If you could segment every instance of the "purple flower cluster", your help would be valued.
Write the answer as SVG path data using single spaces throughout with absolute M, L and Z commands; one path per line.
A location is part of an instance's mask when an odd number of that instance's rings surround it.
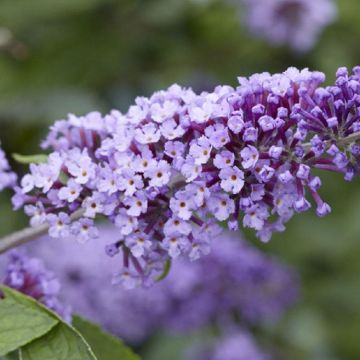
M 16 174 L 11 171 L 10 168 L 9 164 L 6 158 L 4 151 L 0 148 L 0 191 L 4 190 L 5 188 L 12 187 L 15 185 L 17 178 Z
M 197 360 L 270 360 L 269 356 L 259 349 L 251 334 L 244 330 L 237 330 L 224 335 L 217 341 L 213 344 L 205 349 L 195 352 L 195 357 L 190 356 L 190 359 Z
M 70 322 L 71 320 L 71 312 L 69 307 L 61 303 L 58 297 L 60 290 L 60 284 L 54 274 L 46 269 L 41 261 L 36 258 L 28 257 L 16 251 L 12 251 L 9 255 L 9 260 L 8 264 L 5 268 L 5 275 L 1 282 L 5 285 L 36 299 L 47 307 L 60 315 L 65 321 Z
M 224 319 L 232 319 L 233 314 L 238 316 L 244 325 L 258 325 L 275 320 L 298 299 L 298 278 L 292 270 L 266 255 L 229 231 L 215 242 L 213 250 L 209 255 L 190 265 L 188 259 L 183 257 L 176 262 L 168 277 L 148 290 L 141 288 L 127 291 L 119 287 L 114 288 L 108 280 L 116 265 L 116 258 L 109 262 L 106 256 L 98 256 L 98 251 L 102 245 L 98 242 L 90 242 L 86 244 L 79 244 L 69 239 L 56 240 L 49 247 L 49 239 L 45 238 L 31 244 L 28 250 L 31 255 L 43 258 L 58 275 L 62 285 L 62 294 L 72 305 L 74 311 L 101 324 L 110 331 L 131 342 L 138 342 L 151 335 L 155 330 L 166 329 L 178 333 L 202 328 L 214 323 L 222 323 Z M 111 242 L 117 235 L 115 230 L 107 228 L 101 230 L 101 238 Z
M 179 331 L 183 331 L 204 326 L 210 322 L 220 321 L 231 314 L 236 314 L 244 324 L 258 324 L 276 321 L 284 311 L 298 299 L 298 278 L 292 270 L 251 246 L 231 233 L 227 233 L 220 238 L 218 242 L 214 242 L 212 252 L 207 256 L 190 266 L 187 260 L 175 262 L 173 270 L 163 284 L 160 284 L 171 300 L 171 310 L 166 322 L 167 326 Z
M 311 206 L 308 197 L 313 198 L 318 216 L 323 216 L 330 212 L 330 207 L 318 194 L 322 180 L 313 174 L 314 168 L 341 173 L 349 181 L 359 172 L 360 148 L 358 139 L 360 130 L 360 67 L 356 67 L 350 76 L 345 67 L 338 70 L 335 85 L 327 87 L 319 87 L 326 77 L 322 73 L 290 68 L 282 74 L 257 73 L 249 78 L 239 78 L 240 85 L 235 89 L 229 86 L 220 86 L 210 93 L 195 94 L 192 90 L 173 85 L 167 90 L 154 93 L 150 98 L 140 97 L 125 115 L 115 110 L 105 117 L 96 112 L 80 118 L 70 114 L 69 119 L 56 122 L 42 146 L 53 150 L 46 164 L 30 165 L 30 173 L 23 178 L 14 198 L 15 207 L 25 204 L 25 212 L 31 216 L 32 226 L 49 222 L 51 237 L 76 236 L 81 242 L 97 237 L 98 231 L 93 221 L 98 215 L 110 219 L 118 229 L 118 240 L 106 248 L 110 257 L 123 253 L 123 269 L 116 279 L 130 289 L 141 283 L 150 283 L 159 276 L 168 260 L 185 253 L 192 261 L 210 252 L 210 241 L 219 231 L 218 222 L 226 222 L 231 230 L 236 230 L 240 219 L 244 226 L 255 229 L 260 240 L 268 241 L 274 231 L 284 231 L 284 225 L 295 213 L 308 210 Z M 80 209 L 83 215 L 80 220 L 72 221 L 70 215 Z
M 308 51 L 313 47 L 323 29 L 334 21 L 337 11 L 333 0 L 255 0 L 244 0 L 246 11 L 245 20 L 250 31 L 276 45 L 285 44 L 297 51 Z

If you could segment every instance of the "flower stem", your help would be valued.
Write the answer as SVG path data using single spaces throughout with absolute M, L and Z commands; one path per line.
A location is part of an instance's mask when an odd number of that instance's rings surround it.
M 337 139 L 337 140 L 335 143 L 338 147 L 341 146 L 347 145 L 360 140 L 360 132 L 356 132 L 349 135 L 349 136 Z M 309 151 L 310 150 L 312 146 L 311 143 L 306 143 L 302 145 L 302 146 L 305 151 Z M 334 141 L 332 140 L 326 140 L 325 143 L 326 147 L 330 145 Z
M 43 224 L 36 227 L 29 227 L 19 231 L 15 232 L 0 239 L 0 254 L 4 253 L 9 250 L 16 247 L 36 239 L 46 234 L 49 228 L 49 224 Z M 83 215 L 84 211 L 85 210 L 81 209 L 75 212 L 71 215 L 71 219 L 74 221 L 78 219 Z
M 159 282 L 165 279 L 168 275 L 171 269 L 171 267 L 172 263 L 170 259 L 166 261 L 163 271 L 157 278 L 156 281 Z

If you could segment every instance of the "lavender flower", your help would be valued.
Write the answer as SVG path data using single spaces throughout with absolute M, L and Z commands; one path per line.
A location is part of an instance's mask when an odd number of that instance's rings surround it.
M 16 184 L 17 176 L 10 169 L 10 167 L 5 155 L 4 151 L 3 151 L 0 146 L 0 191 L 4 190 L 5 188 L 12 187 Z
M 214 249 L 209 255 L 190 265 L 189 260 L 183 257 L 175 262 L 173 270 L 166 279 L 149 289 L 140 288 L 129 291 L 111 285 L 108 279 L 118 264 L 115 258 L 110 263 L 105 254 L 101 257 L 97 254 L 102 244 L 96 241 L 81 245 L 69 239 L 53 241 L 49 247 L 49 239 L 45 238 L 30 245 L 29 251 L 32 255 L 40 257 L 49 263 L 60 278 L 62 285 L 62 295 L 72 304 L 74 311 L 101 324 L 114 333 L 132 342 L 141 341 L 155 331 L 164 328 L 177 332 L 189 331 L 205 327 L 215 322 L 220 322 L 237 314 L 244 324 L 258 325 L 265 322 L 274 321 L 298 298 L 298 280 L 293 271 L 257 250 L 229 232 L 214 243 Z M 101 228 L 101 238 L 111 244 L 117 233 L 114 229 Z
M 213 344 L 204 349 L 195 351 L 195 357 L 190 356 L 190 359 L 197 360 L 268 360 L 271 358 L 261 350 L 260 351 L 251 334 L 244 330 L 238 329 L 236 330 L 224 335 Z
M 274 322 L 298 297 L 298 280 L 293 271 L 264 254 L 230 232 L 221 236 L 218 242 L 213 243 L 212 253 L 190 266 L 185 258 L 174 263 L 173 270 L 159 287 L 163 287 L 171 300 L 171 313 L 166 320 L 167 326 L 179 331 L 189 330 L 205 326 L 211 321 L 216 321 L 225 318 L 231 314 L 237 314 L 243 323 L 256 325 L 266 322 Z M 156 291 L 157 287 L 154 287 L 152 291 Z
M 295 50 L 300 52 L 309 51 L 314 45 L 323 29 L 334 21 L 337 11 L 333 0 L 319 0 L 315 1 L 309 0 L 244 0 L 246 11 L 245 20 L 250 31 L 276 45 L 286 44 Z
M 107 251 L 111 257 L 123 253 L 123 267 L 116 281 L 129 287 L 151 283 L 159 276 L 168 260 L 184 254 L 194 260 L 209 252 L 210 242 L 219 232 L 218 221 L 225 221 L 232 230 L 237 229 L 239 220 L 247 227 L 254 228 L 262 241 L 269 241 L 273 232 L 285 230 L 284 224 L 296 213 L 308 210 L 312 206 L 309 197 L 313 200 L 318 215 L 323 216 L 330 212 L 330 206 L 319 196 L 320 178 L 312 173 L 316 169 L 338 172 L 350 181 L 359 172 L 360 92 L 360 68 L 356 68 L 351 76 L 344 67 L 338 70 L 335 85 L 323 88 L 319 85 L 326 79 L 323 73 L 290 68 L 282 74 L 255 74 L 248 79 L 239 77 L 240 87 L 219 86 L 211 93 L 204 92 L 198 95 L 191 90 L 174 85 L 167 90 L 157 92 L 149 98 L 138 98 L 125 115 L 115 110 L 103 117 L 97 112 L 78 118 L 71 114 L 68 119 L 56 122 L 42 146 L 53 149 L 47 164 L 31 165 L 30 172 L 22 180 L 23 203 L 37 207 L 47 215 L 43 220 L 49 222 L 52 236 L 78 235 L 79 224 L 70 222 L 66 216 L 82 208 L 83 216 L 80 222 L 104 216 L 119 227 L 118 238 Z M 82 233 L 82 242 L 86 235 L 95 235 L 96 231 Z M 21 204 L 18 190 L 15 199 L 16 205 Z
M 71 320 L 71 314 L 70 307 L 61 303 L 58 297 L 60 290 L 60 283 L 53 273 L 47 270 L 40 259 L 28 257 L 16 251 L 12 251 L 9 255 L 9 262 L 5 269 L 5 275 L 2 281 L 3 284 L 36 299 L 47 307 L 60 315 L 65 321 L 70 322 Z

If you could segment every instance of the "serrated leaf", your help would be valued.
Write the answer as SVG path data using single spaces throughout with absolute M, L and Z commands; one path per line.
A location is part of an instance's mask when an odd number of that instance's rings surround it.
M 22 360 L 97 360 L 90 347 L 79 333 L 71 327 L 64 323 L 58 323 L 51 331 L 42 337 L 25 346 L 21 350 Z
M 52 317 L 40 308 L 38 308 L 34 305 L 35 301 L 8 288 L 1 286 L 0 288 L 6 297 L 0 301 L 0 356 L 5 355 L 34 340 L 42 336 L 48 332 L 58 323 L 57 319 Z
M 11 155 L 13 156 L 14 160 L 21 164 L 29 164 L 33 163 L 37 164 L 42 163 L 46 163 L 48 159 L 48 155 L 44 154 L 27 155 L 23 155 L 15 153 Z
M 73 325 L 82 335 L 87 341 L 89 343 L 98 359 L 99 360 L 140 360 L 139 356 L 138 356 L 118 338 L 107 333 L 102 330 L 99 326 L 88 321 L 78 316 L 74 316 L 73 321 Z

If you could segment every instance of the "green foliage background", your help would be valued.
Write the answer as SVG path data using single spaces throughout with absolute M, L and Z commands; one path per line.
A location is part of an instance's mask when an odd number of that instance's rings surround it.
M 218 83 L 236 84 L 236 76 L 263 71 L 282 71 L 289 66 L 308 67 L 326 72 L 330 82 L 337 68 L 345 65 L 350 67 L 360 64 L 360 4 L 358 0 L 338 0 L 339 19 L 324 32 L 317 46 L 307 55 L 292 54 L 286 47 L 272 48 L 261 40 L 251 38 L 241 25 L 241 11 L 237 12 L 225 1 L 185 0 L 1 0 L 0 5 L 0 137 L 6 150 L 23 154 L 38 153 L 38 144 L 53 121 L 71 112 L 79 114 L 94 110 L 107 111 L 114 107 L 125 110 L 137 95 L 147 95 L 174 82 L 184 85 L 191 85 L 198 89 L 210 89 Z M 326 175 L 322 195 L 332 204 L 333 213 L 324 219 L 319 219 L 312 213 L 297 216 L 289 224 L 287 232 L 275 236 L 270 244 L 259 244 L 250 232 L 247 236 L 265 251 L 279 256 L 299 270 L 303 283 L 303 295 L 301 301 L 280 324 L 260 336 L 263 343 L 280 348 L 279 358 L 298 360 L 315 360 L 360 359 L 360 343 L 357 338 L 360 331 L 360 195 L 359 182 L 346 183 L 337 175 Z M 159 335 L 155 340 L 142 349 L 145 359 L 177 359 L 177 355 L 189 340 L 185 338 L 170 338 Z M 4 234 L 26 223 L 26 219 L 19 213 L 12 213 L 5 194 L 0 199 L 0 233 Z

